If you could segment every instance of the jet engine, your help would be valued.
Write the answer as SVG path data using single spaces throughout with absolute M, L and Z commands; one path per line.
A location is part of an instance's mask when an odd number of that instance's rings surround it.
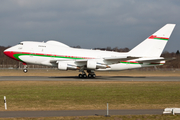
M 87 63 L 87 68 L 90 69 L 96 69 L 96 61 L 94 60 L 88 60 Z
M 58 69 L 61 70 L 67 70 L 67 63 L 63 62 L 58 62 Z
M 58 62 L 58 69 L 61 70 L 66 70 L 70 69 L 71 70 L 75 70 L 80 69 L 80 68 L 74 65 L 68 64 L 66 62 L 62 62 L 58 61 L 57 64 Z
M 94 60 L 88 60 L 87 63 L 87 68 L 90 69 L 100 69 L 98 68 L 104 69 L 109 68 L 109 66 L 105 64 L 101 63 L 98 63 Z

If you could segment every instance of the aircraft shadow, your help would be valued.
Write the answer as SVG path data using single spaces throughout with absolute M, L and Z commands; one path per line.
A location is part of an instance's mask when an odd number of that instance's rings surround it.
M 91 80 L 96 79 L 103 79 L 101 80 L 105 79 L 109 79 L 110 80 L 114 78 L 114 79 L 123 78 L 147 78 L 144 76 L 96 76 L 96 78 L 80 78 L 77 76 L 57 76 L 55 77 L 49 77 L 47 78 L 61 79 L 93 79 Z

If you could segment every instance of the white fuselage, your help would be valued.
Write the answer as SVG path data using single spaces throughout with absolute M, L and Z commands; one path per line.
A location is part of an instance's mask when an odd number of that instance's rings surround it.
M 45 43 L 43 42 L 37 42 L 27 41 L 25 42 L 21 42 L 21 43 L 6 50 L 5 53 L 9 51 L 9 54 L 14 54 L 11 56 L 15 57 L 14 59 L 21 61 L 24 63 L 29 64 L 34 64 L 52 66 L 58 66 L 57 62 L 55 61 L 60 61 L 65 62 L 69 65 L 74 66 L 81 66 L 86 64 L 82 62 L 76 62 L 79 60 L 93 59 L 94 60 L 99 64 L 108 64 L 109 68 L 101 68 L 95 70 L 98 70 L 104 71 L 109 70 L 120 70 L 137 68 L 149 66 L 153 66 L 148 63 L 140 63 L 136 62 L 135 63 L 136 59 L 129 61 L 123 62 L 113 63 L 113 61 L 108 62 L 108 61 L 105 62 L 103 58 L 112 58 L 128 56 L 128 52 L 122 53 L 109 51 L 93 50 L 74 48 L 72 48 L 62 43 L 54 41 L 49 41 Z

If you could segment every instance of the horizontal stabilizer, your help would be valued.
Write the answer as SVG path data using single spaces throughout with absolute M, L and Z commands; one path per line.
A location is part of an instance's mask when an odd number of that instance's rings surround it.
M 166 61 L 177 59 L 173 57 L 174 58 L 166 58 L 160 57 L 162 58 L 158 58 L 148 59 L 140 59 L 135 61 L 140 62 L 153 62 Z

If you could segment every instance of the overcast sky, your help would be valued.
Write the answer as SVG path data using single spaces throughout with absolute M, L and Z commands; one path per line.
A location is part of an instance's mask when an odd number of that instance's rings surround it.
M 180 37 L 178 36 L 180 33 L 180 0 L 111 0 L 0 0 L 0 46 L 14 45 L 22 41 L 30 40 L 37 41 L 41 41 L 56 40 L 64 43 L 70 46 L 75 46 L 79 45 L 83 48 L 108 47 L 114 47 L 123 48 L 127 47 L 131 49 L 156 31 L 163 26 L 168 23 L 173 23 L 177 24 L 175 29 L 164 51 L 175 52 L 180 49 Z

